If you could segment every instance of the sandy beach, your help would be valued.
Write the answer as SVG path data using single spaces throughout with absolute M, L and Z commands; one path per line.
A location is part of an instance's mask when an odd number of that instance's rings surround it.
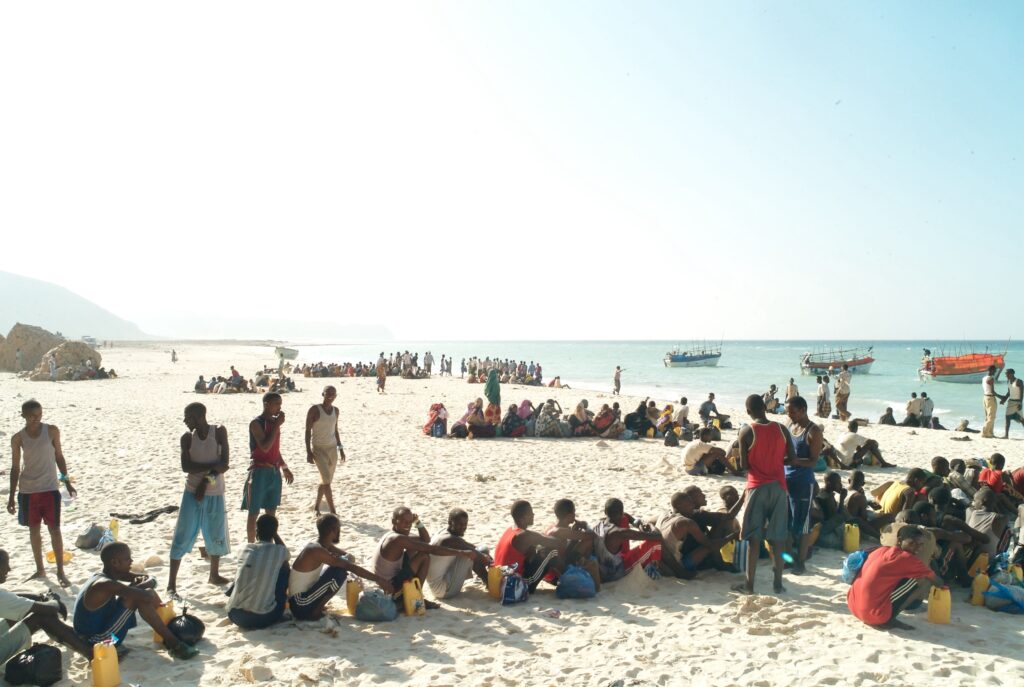
M 967 590 L 954 589 L 952 625 L 929 625 L 922 610 L 906 615 L 915 631 L 892 633 L 870 629 L 851 615 L 845 604 L 847 586 L 839 579 L 842 552 L 818 549 L 804 577 L 786 576 L 787 594 L 740 597 L 728 591 L 738 575 L 705 572 L 696 581 L 650 580 L 638 570 L 588 601 L 561 601 L 546 584 L 525 604 L 502 608 L 476 582 L 428 615 L 372 625 L 344 616 L 344 598 L 330 602 L 331 616 L 318 623 L 284 622 L 266 631 L 243 633 L 227 621 L 223 591 L 206 583 L 208 567 L 196 551 L 183 561 L 177 589 L 208 627 L 197 659 L 176 662 L 156 648 L 144 623 L 128 636 L 131 653 L 120 662 L 124 684 L 233 684 L 600 685 L 922 685 L 1020 685 L 1024 674 L 1024 637 L 1020 618 L 967 605 Z M 374 379 L 296 379 L 303 392 L 285 395 L 282 453 L 297 477 L 285 490 L 280 510 L 281 536 L 294 554 L 315 535 L 313 505 L 318 473 L 305 459 L 302 437 L 305 413 L 327 383 L 336 385 L 347 461 L 339 469 L 333 490 L 342 522 L 341 545 L 366 566 L 397 505 L 411 506 L 432 534 L 444 528 L 449 508 L 464 507 L 471 515 L 467 540 L 493 547 L 510 521 L 507 509 L 515 498 L 531 500 L 539 528 L 554 520 L 550 510 L 556 498 L 573 498 L 580 518 L 596 522 L 608 497 L 621 497 L 628 512 L 647 517 L 667 510 L 671 493 L 692 483 L 702 487 L 714 509 L 723 483 L 743 487 L 740 478 L 666 474 L 662 458 L 681 466 L 681 449 L 665 447 L 660 440 L 537 439 L 439 440 L 422 435 L 429 404 L 442 401 L 454 417 L 484 390 L 456 378 L 421 380 L 388 379 L 386 395 L 377 395 Z M 247 376 L 274 359 L 270 346 L 180 344 L 177 365 L 170 362 L 170 344 L 140 344 L 102 350 L 105 366 L 117 369 L 120 379 L 88 382 L 29 382 L 5 373 L 0 378 L 3 406 L 1 491 L 7 496 L 11 435 L 21 428 L 20 403 L 34 397 L 44 405 L 43 420 L 61 428 L 64 451 L 80 495 L 63 513 L 64 538 L 75 558 L 67 566 L 73 593 L 100 566 L 98 554 L 73 548 L 76 535 L 91 523 L 106 524 L 112 512 L 141 512 L 179 504 L 185 479 L 178 466 L 183 407 L 198 399 L 207 405 L 209 422 L 227 426 L 233 467 L 226 475 L 232 553 L 222 562 L 222 575 L 234 576 L 235 555 L 244 543 L 245 514 L 238 509 L 248 456 L 247 423 L 262 410 L 258 394 L 196 396 L 191 390 L 198 375 L 225 374 L 232 363 Z M 933 455 L 967 458 L 1003 452 L 1011 469 L 1022 465 L 1021 442 L 980 439 L 953 443 L 953 434 L 871 425 L 861 431 L 878 442 L 897 470 L 866 469 L 869 488 L 929 464 Z M 165 587 L 174 513 L 143 525 L 119 524 L 137 562 L 158 556 L 161 563 L 148 569 Z M 12 571 L 6 590 L 43 592 L 44 583 L 22 581 L 33 571 L 27 531 L 5 514 L 0 545 L 11 553 Z M 613 399 L 606 393 L 504 385 L 502 403 L 556 398 L 568 413 L 582 397 L 594 408 Z M 68 678 L 75 685 L 89 682 L 88 663 L 64 650 Z M 761 565 L 757 582 L 761 592 L 770 589 L 770 569 Z M 825 437 L 838 438 L 844 426 L 825 420 Z M 693 407 L 712 388 L 687 390 Z M 640 399 L 624 395 L 618 399 L 628 413 Z M 723 447 L 735 438 L 736 430 L 725 432 Z M 741 420 L 740 408 L 722 408 Z

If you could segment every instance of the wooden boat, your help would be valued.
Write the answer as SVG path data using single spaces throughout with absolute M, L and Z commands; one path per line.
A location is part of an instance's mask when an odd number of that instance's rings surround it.
M 996 366 L 996 380 L 1000 376 L 1005 366 L 1005 353 L 977 353 L 973 352 L 955 355 L 944 355 L 932 356 L 930 349 L 925 349 L 919 374 L 921 379 L 958 383 L 979 383 L 987 375 L 989 366 Z
M 681 352 L 678 346 L 671 351 L 667 352 L 663 360 L 665 367 L 707 367 L 716 366 L 721 358 L 721 345 L 704 345 L 699 346 L 694 345 Z
M 296 349 L 280 346 L 275 348 L 275 355 L 278 359 L 293 360 L 297 358 L 299 351 Z
M 801 373 L 807 375 L 821 375 L 837 373 L 842 370 L 843 364 L 847 365 L 850 373 L 868 373 L 875 360 L 872 356 L 873 347 L 857 347 L 853 348 L 826 349 L 805 353 L 801 360 Z

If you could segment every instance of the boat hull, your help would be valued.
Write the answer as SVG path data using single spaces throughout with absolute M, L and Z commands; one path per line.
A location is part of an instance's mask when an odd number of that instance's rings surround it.
M 670 355 L 665 357 L 663 361 L 666 367 L 716 367 L 722 355 L 703 356 L 705 357 L 674 356 Z
M 995 378 L 998 380 L 1005 366 L 1005 357 L 1000 354 L 970 354 L 959 356 L 942 356 L 925 360 L 929 363 L 919 369 L 919 378 L 929 380 L 957 383 L 980 383 L 987 374 L 990 365 L 996 368 Z
M 956 374 L 935 374 L 930 371 L 924 370 L 919 371 L 921 379 L 940 382 L 945 382 L 971 384 L 980 383 L 987 374 L 987 370 L 976 372 L 967 372 Z
M 849 373 L 855 373 L 864 374 L 869 373 L 875 359 L 867 359 L 858 361 L 850 361 L 814 362 L 801 364 L 801 370 L 804 375 L 825 375 L 838 373 L 842 369 L 842 365 L 847 364 Z
M 278 358 L 282 358 L 288 360 L 293 360 L 297 358 L 298 354 L 298 350 L 285 347 L 275 347 L 275 356 Z

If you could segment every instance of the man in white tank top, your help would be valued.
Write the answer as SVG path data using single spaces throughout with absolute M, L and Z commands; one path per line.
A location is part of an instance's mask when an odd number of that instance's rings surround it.
M 983 403 L 985 414 L 985 419 L 982 432 L 982 438 L 994 438 L 994 424 L 996 419 L 997 409 L 997 396 L 995 390 L 995 378 L 997 370 L 995 366 L 988 367 L 987 375 L 982 379 L 983 395 Z
M 61 502 L 60 483 L 64 481 L 70 497 L 75 497 L 76 491 L 67 478 L 67 469 L 60 442 L 60 433 L 57 427 L 42 423 L 42 405 L 34 399 L 22 404 L 22 415 L 26 426 L 12 437 L 11 445 L 13 466 L 10 475 L 10 493 L 7 509 L 10 514 L 18 514 L 18 523 L 29 528 L 30 539 L 36 570 L 30 579 L 45 579 L 46 575 L 43 565 L 41 524 L 45 523 L 49 531 L 57 569 L 57 578 L 62 587 L 68 587 L 71 583 L 64 574 L 63 543 L 60 527 Z
M 313 512 L 319 513 L 320 504 L 325 498 L 330 513 L 336 514 L 335 506 L 331 487 L 338 462 L 345 460 L 345 453 L 340 441 L 338 426 L 339 412 L 333 404 L 337 394 L 335 386 L 326 386 L 323 392 L 323 403 L 311 406 L 307 413 L 305 432 L 305 442 L 307 453 L 307 462 L 316 466 L 321 477 Z
M 167 589 L 170 594 L 176 594 L 176 581 L 182 558 L 191 552 L 198 535 L 202 531 L 206 550 L 210 561 L 209 584 L 226 585 L 229 581 L 219 575 L 219 559 L 230 552 L 224 496 L 224 474 L 229 468 L 229 449 L 226 429 L 222 426 L 209 426 L 206 417 L 206 407 L 198 402 L 187 405 L 184 412 L 184 422 L 188 429 L 182 436 L 180 442 L 180 468 L 187 476 L 171 546 L 169 579 Z
M 1007 394 L 1000 396 L 1000 403 L 1006 403 L 1004 439 L 1007 439 L 1011 422 L 1015 420 L 1024 425 L 1024 412 L 1022 412 L 1022 402 L 1024 402 L 1024 382 L 1015 376 L 1015 370 L 1011 368 L 1005 370 L 1008 384 Z

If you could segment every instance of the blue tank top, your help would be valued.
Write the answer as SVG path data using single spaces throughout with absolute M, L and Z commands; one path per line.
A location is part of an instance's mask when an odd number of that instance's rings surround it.
M 785 474 L 787 483 L 802 485 L 814 483 L 816 481 L 814 469 L 807 467 L 800 467 L 785 465 Z M 805 459 L 811 457 L 811 447 L 807 440 L 807 436 L 810 426 L 798 435 L 794 431 L 796 425 L 790 426 L 790 434 L 796 457 Z

